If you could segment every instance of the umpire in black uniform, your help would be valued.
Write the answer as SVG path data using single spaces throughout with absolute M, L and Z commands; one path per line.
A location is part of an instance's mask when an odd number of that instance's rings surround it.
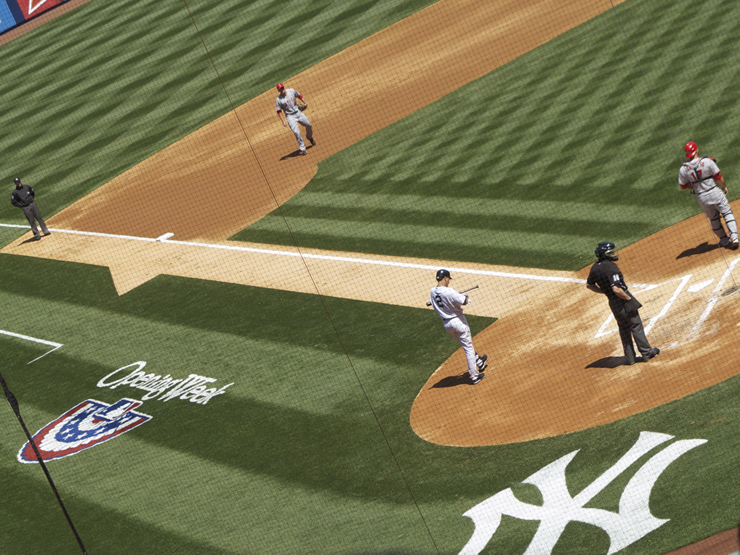
M 35 240 L 40 240 L 40 234 L 35 222 L 37 220 L 43 232 L 44 237 L 50 235 L 50 232 L 41 216 L 34 199 L 35 193 L 31 187 L 23 184 L 19 178 L 15 178 L 14 181 L 16 187 L 11 196 L 11 203 L 15 206 L 21 208 L 30 224 L 34 235 Z
M 594 252 L 598 260 L 592 267 L 587 282 L 587 288 L 596 293 L 605 294 L 608 299 L 610 308 L 617 322 L 626 360 L 627 366 L 636 363 L 633 337 L 642 356 L 642 361 L 648 361 L 660 353 L 659 348 L 651 348 L 646 337 L 639 313 L 639 309 L 642 305 L 629 293 L 621 272 L 614 262 L 619 260 L 615 245 L 610 242 L 600 242 Z

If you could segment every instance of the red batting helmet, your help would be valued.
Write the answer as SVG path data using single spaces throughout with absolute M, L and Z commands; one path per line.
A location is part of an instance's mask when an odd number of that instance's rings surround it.
M 692 158 L 696 152 L 697 152 L 698 148 L 695 142 L 689 142 L 685 145 L 684 149 L 686 153 L 686 158 Z
M 276 90 L 282 90 L 284 87 L 283 83 L 278 83 L 276 88 L 278 89 Z

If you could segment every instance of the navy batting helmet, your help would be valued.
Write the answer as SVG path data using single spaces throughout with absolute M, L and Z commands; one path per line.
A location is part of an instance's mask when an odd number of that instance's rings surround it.
M 440 281 L 446 277 L 450 278 L 451 280 L 450 272 L 445 269 L 441 269 L 437 271 L 436 276 L 436 281 Z
M 608 260 L 615 261 L 619 259 L 615 245 L 611 242 L 600 242 L 595 250 L 596 257 L 600 260 Z
M 21 180 L 20 179 L 16 177 L 14 180 L 15 185 L 16 184 L 20 184 L 21 182 Z

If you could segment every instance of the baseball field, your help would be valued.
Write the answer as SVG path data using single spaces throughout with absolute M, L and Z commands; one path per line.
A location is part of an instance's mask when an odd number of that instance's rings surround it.
M 0 370 L 69 515 L 68 522 L 9 402 L 0 397 L 1 554 L 580 554 L 733 554 L 740 551 L 739 441 L 740 421 L 738 251 L 721 248 L 694 196 L 676 184 L 686 141 L 698 142 L 701 154 L 716 158 L 733 202 L 740 197 L 740 105 L 738 100 L 740 4 L 719 0 L 347 0 L 343 2 L 74 0 L 0 39 L 0 182 L 10 196 L 15 176 L 31 187 L 52 234 L 35 242 L 20 208 L 0 204 Z M 628 367 L 607 301 L 584 286 L 599 241 L 616 242 L 626 283 L 640 300 L 647 337 L 661 355 Z M 489 356 L 485 380 L 474 386 L 467 377 L 465 355 L 426 302 L 438 268 L 450 269 L 455 290 L 474 288 L 467 313 L 476 350 Z M 296 140 L 274 113 L 278 81 L 303 94 L 317 144 L 300 157 Z

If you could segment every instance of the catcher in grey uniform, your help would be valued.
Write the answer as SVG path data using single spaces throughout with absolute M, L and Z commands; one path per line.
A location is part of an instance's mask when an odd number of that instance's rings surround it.
M 463 306 L 469 304 L 469 296 L 456 291 L 448 286 L 451 279 L 450 272 L 441 268 L 436 274 L 437 286 L 431 289 L 430 296 L 430 302 L 438 316 L 443 319 L 443 326 L 448 333 L 459 342 L 465 352 L 469 376 L 473 384 L 479 383 L 486 375 L 482 372 L 486 369 L 487 354 L 480 358 L 474 350 L 470 328 L 463 313 Z
M 279 95 L 276 100 L 276 109 L 278 116 L 285 128 L 286 124 L 282 117 L 281 112 L 285 113 L 287 124 L 296 137 L 301 155 L 306 155 L 307 151 L 300 131 L 299 124 L 306 127 L 306 137 L 313 147 L 316 145 L 313 135 L 312 125 L 303 112 L 308 107 L 306 103 L 299 105 L 295 99 L 303 100 L 303 96 L 294 89 L 285 89 L 283 83 L 278 83 L 277 88 Z
M 689 142 L 685 146 L 686 157 L 692 160 L 683 163 L 679 173 L 678 181 L 681 189 L 691 189 L 696 196 L 700 206 L 709 220 L 712 230 L 719 238 L 720 246 L 736 249 L 740 246 L 736 221 L 732 210 L 727 199 L 728 189 L 714 158 L 708 157 L 699 157 L 697 143 Z M 720 220 L 721 216 L 725 220 L 725 224 L 730 234 L 729 238 Z

